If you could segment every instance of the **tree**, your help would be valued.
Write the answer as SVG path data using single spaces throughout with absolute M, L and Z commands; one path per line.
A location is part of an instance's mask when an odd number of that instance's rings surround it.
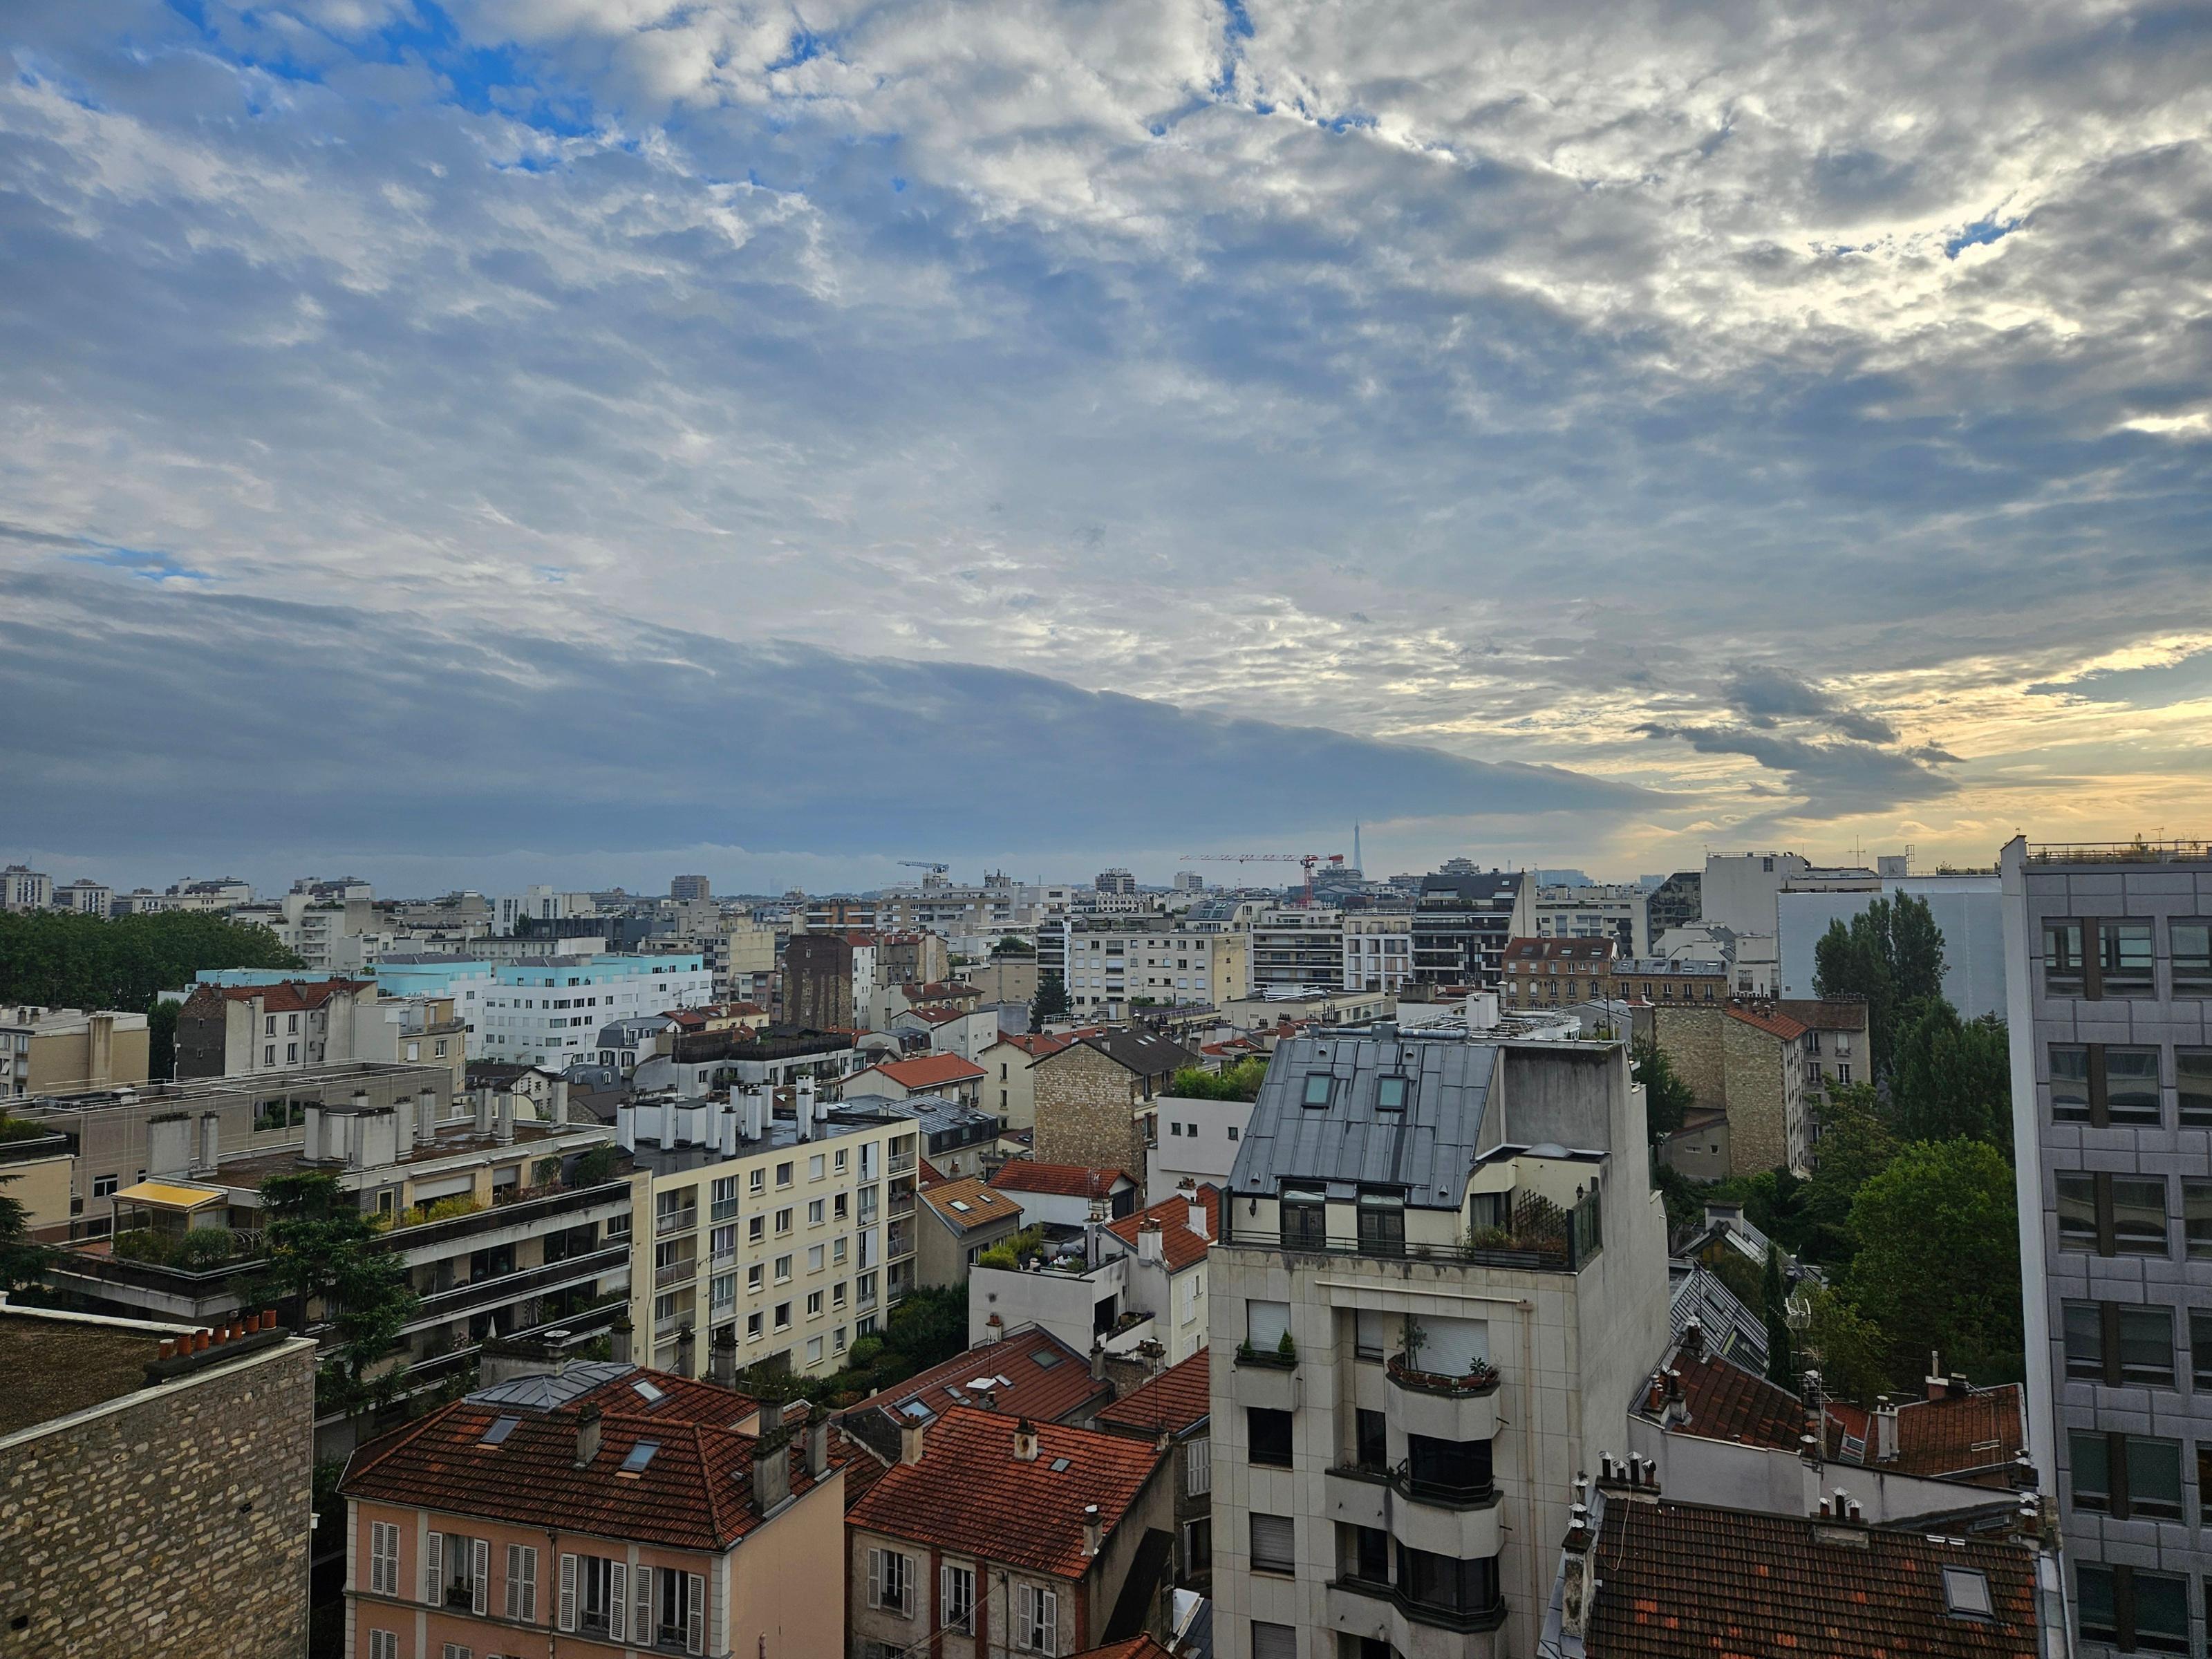
M 965 1285 L 911 1288 L 890 1314 L 882 1332 L 886 1356 L 898 1360 L 907 1375 L 940 1363 L 968 1348 L 968 1297 Z
M 1892 1077 L 1892 1110 L 1899 1135 L 1907 1140 L 1944 1140 L 1964 1135 L 1990 1143 L 2009 1158 L 2012 1149 L 2009 1052 L 2006 1025 L 1992 1017 L 1962 1023 L 1955 1009 L 1940 997 L 1928 1003 L 1899 1034 Z
M 1631 1048 L 1632 1079 L 1645 1091 L 1648 1139 L 1654 1146 L 1680 1129 L 1689 1109 L 1695 1104 L 1694 1091 L 1673 1068 L 1670 1058 L 1652 1036 L 1639 1037 Z
M 294 1328 L 301 1330 L 318 1315 L 334 1324 L 339 1341 L 319 1382 L 323 1404 L 355 1413 L 375 1401 L 380 1392 L 368 1381 L 367 1370 L 388 1355 L 401 1330 L 420 1305 L 400 1257 L 386 1248 L 353 1196 L 327 1171 L 271 1176 L 261 1188 L 270 1265 L 258 1289 L 264 1295 L 294 1303 Z
M 1930 1351 L 1941 1350 L 1954 1364 L 1985 1381 L 2017 1380 L 2024 1372 L 2021 1279 L 2014 1175 L 2001 1153 L 1984 1141 L 1961 1138 L 1946 1142 L 1909 1144 L 1862 1185 L 1852 1205 L 1850 1221 L 1859 1243 L 1845 1285 L 1851 1301 L 1887 1334 L 1890 1376 L 1902 1387 L 1911 1385 Z
M 1860 998 L 1867 1003 L 1872 1062 L 1877 1076 L 1887 1076 L 1899 1021 L 1917 1016 L 1921 1007 L 1940 997 L 1945 943 L 1925 901 L 1901 894 L 1894 901 L 1879 896 L 1848 922 L 1834 921 L 1815 947 L 1815 993 L 1822 998 Z
M 27 1206 L 18 1199 L 0 1189 L 0 1291 L 11 1295 L 39 1282 L 53 1254 L 50 1248 L 31 1240 Z M 0 1188 L 20 1177 L 0 1176 Z
M 1033 1024 L 1041 1028 L 1047 1020 L 1066 1018 L 1071 1010 L 1065 981 L 1059 973 L 1046 972 L 1041 975 L 1039 988 L 1033 999 L 1030 1012 Z
M 1172 1076 L 1168 1092 L 1172 1096 L 1206 1100 L 1255 1102 L 1267 1070 L 1267 1060 L 1255 1055 L 1243 1059 L 1217 1073 L 1200 1067 L 1180 1068 Z
M 1829 1397 L 1868 1405 L 1891 1388 L 1887 1370 L 1887 1341 L 1879 1327 L 1863 1315 L 1844 1295 L 1832 1288 L 1809 1285 L 1802 1287 L 1811 1310 L 1799 1357 L 1808 1367 L 1820 1370 L 1824 1391 Z
M 1765 1327 L 1768 1353 L 1767 1376 L 1776 1385 L 1795 1392 L 1799 1385 L 1791 1344 L 1791 1334 L 1786 1320 L 1785 1287 L 1779 1249 L 1769 1243 L 1762 1285 L 1762 1309 Z
M 161 997 L 152 1001 L 147 1012 L 149 1042 L 149 1076 L 154 1081 L 167 1081 L 173 1078 L 175 1065 L 174 1038 L 181 1004 Z
M 990 952 L 994 958 L 1013 957 L 1034 957 L 1036 954 L 1036 948 L 1034 943 L 1018 935 L 1010 934 L 1000 937 Z
M 187 985 L 200 969 L 238 967 L 298 969 L 305 964 L 265 927 L 205 913 L 170 912 L 105 919 L 79 913 L 48 911 L 0 915 L 0 1000 L 120 1011 L 147 1009 L 159 993 Z
M 1851 1208 L 1864 1182 L 1889 1165 L 1899 1145 L 1884 1118 L 1878 1098 L 1869 1084 L 1855 1084 L 1833 1090 L 1823 1115 L 1818 1161 L 1813 1175 L 1804 1184 L 1799 1251 L 1808 1260 L 1831 1269 L 1847 1267 L 1858 1249 L 1858 1237 L 1851 1225 Z

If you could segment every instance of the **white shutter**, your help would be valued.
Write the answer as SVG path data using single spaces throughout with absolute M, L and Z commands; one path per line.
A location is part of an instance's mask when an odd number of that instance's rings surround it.
M 706 1599 L 705 1581 L 701 1574 L 686 1574 L 684 1579 L 686 1595 L 686 1650 L 693 1655 L 703 1652 Z
M 1211 1468 L 1210 1439 L 1196 1439 L 1187 1444 L 1187 1481 L 1188 1496 L 1197 1496 L 1211 1493 Z
M 480 1616 L 487 1613 L 489 1606 L 489 1541 L 483 1539 L 471 1540 L 471 1612 Z
M 867 1606 L 872 1608 L 878 1608 L 882 1606 L 884 1551 L 877 1548 L 870 1548 L 867 1553 Z
M 655 1576 L 653 1568 L 641 1565 L 635 1571 L 633 1584 L 633 1622 L 632 1640 L 640 1644 L 652 1644 L 656 1636 Z
M 609 1627 L 611 1635 L 617 1641 L 621 1640 L 621 1633 L 628 1629 L 627 1582 L 627 1567 L 620 1563 L 612 1563 L 609 1568 Z
M 574 1554 L 564 1553 L 559 1556 L 559 1573 L 557 1622 L 559 1629 L 564 1632 L 574 1632 L 576 1623 L 578 1559 Z
M 951 1628 L 950 1622 L 952 1613 L 952 1569 L 948 1565 L 941 1564 L 937 1609 L 936 1625 L 940 1631 Z
M 1048 1655 L 1057 1652 L 1057 1595 L 1055 1591 L 1047 1589 L 1039 1592 L 1041 1612 L 1040 1651 Z
M 441 1601 L 442 1593 L 444 1534 L 434 1529 L 428 1533 L 424 1557 L 424 1601 L 434 1607 Z

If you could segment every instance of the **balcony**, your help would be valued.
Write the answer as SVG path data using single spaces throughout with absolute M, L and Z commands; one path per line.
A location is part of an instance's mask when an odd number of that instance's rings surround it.
M 1234 1361 L 1235 1395 L 1239 1404 L 1268 1409 L 1296 1411 L 1303 1394 L 1295 1357 L 1285 1358 L 1273 1349 L 1252 1349 L 1247 1345 L 1240 1345 Z
M 685 1257 L 668 1265 L 655 1267 L 654 1285 L 656 1291 L 665 1290 L 694 1282 L 697 1275 L 697 1257 Z
M 1390 1507 L 1389 1529 L 1396 1541 L 1415 1550 L 1462 1562 L 1498 1556 L 1503 1547 L 1499 1494 L 1493 1484 L 1474 1488 L 1451 1487 L 1412 1479 L 1402 1463 L 1390 1476 L 1389 1486 L 1401 1500 Z
M 912 1172 L 915 1169 L 916 1156 L 913 1152 L 890 1154 L 887 1164 L 888 1173 L 892 1176 Z
M 914 1211 L 917 1201 L 915 1193 L 910 1189 L 902 1189 L 892 1192 L 888 1201 L 887 1209 L 890 1215 L 896 1217 L 911 1214 Z
M 1328 1586 L 1327 1619 L 1332 1629 L 1365 1637 L 1376 1636 L 1376 1612 L 1379 1603 L 1389 1618 L 1387 1638 L 1393 1650 L 1406 1655 L 1451 1655 L 1455 1659 L 1500 1659 L 1504 1650 L 1497 1640 L 1508 1613 L 1502 1599 L 1478 1610 L 1464 1610 L 1419 1601 L 1397 1587 L 1352 1577 L 1338 1577 Z M 1437 1641 L 1437 1632 L 1455 1632 L 1465 1639 L 1456 1643 Z
M 560 1216 L 617 1206 L 626 1212 L 629 1198 L 629 1182 L 623 1179 L 584 1187 L 527 1189 L 530 1195 L 495 1199 L 492 1206 L 446 1219 L 394 1227 L 383 1237 L 415 1261 L 436 1253 L 439 1246 L 465 1244 L 475 1249 L 549 1231 L 543 1224 Z
M 478 1279 L 422 1297 L 417 1314 L 404 1328 L 410 1333 L 447 1322 L 467 1314 L 590 1282 L 613 1270 L 627 1267 L 629 1252 L 626 1244 L 587 1253 L 557 1262 Z
M 654 1236 L 659 1238 L 696 1231 L 698 1224 L 698 1210 L 695 1206 L 656 1215 Z
M 913 1254 L 915 1249 L 915 1234 L 910 1225 L 895 1223 L 886 1229 L 886 1259 L 896 1260 Z
M 711 1221 L 720 1223 L 732 1220 L 738 1217 L 740 1211 L 740 1201 L 734 1198 L 714 1200 L 711 1208 Z

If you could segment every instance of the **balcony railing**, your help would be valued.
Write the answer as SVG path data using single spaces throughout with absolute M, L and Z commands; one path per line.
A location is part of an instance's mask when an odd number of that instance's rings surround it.
M 894 1176 L 912 1171 L 915 1168 L 916 1155 L 912 1152 L 893 1154 L 888 1158 L 888 1173 Z
M 734 1198 L 713 1201 L 710 1219 L 716 1223 L 736 1219 L 739 1213 L 739 1200 Z
M 901 1190 L 892 1194 L 888 1201 L 888 1213 L 895 1217 L 913 1213 L 917 1201 L 912 1190 Z
M 663 1290 L 693 1282 L 696 1279 L 697 1261 L 696 1257 L 684 1257 L 671 1264 L 655 1267 L 654 1283 L 656 1290 Z
M 483 1232 L 514 1227 L 559 1215 L 592 1209 L 620 1200 L 626 1206 L 629 1197 L 629 1182 L 618 1179 L 583 1188 L 556 1190 L 544 1196 L 495 1203 L 492 1206 L 442 1221 L 421 1223 L 392 1231 L 382 1236 L 391 1245 L 411 1252 L 469 1237 Z
M 1403 1389 L 1453 1398 L 1473 1397 L 1493 1392 L 1500 1386 L 1501 1377 L 1496 1367 L 1480 1360 L 1462 1373 L 1438 1372 L 1417 1368 L 1404 1352 L 1392 1354 L 1386 1363 L 1386 1371 L 1393 1382 Z
M 656 1215 L 655 1237 L 664 1237 L 680 1233 L 696 1231 L 698 1224 L 698 1210 L 694 1206 Z
M 477 1279 L 422 1297 L 420 1309 L 408 1328 L 412 1330 L 476 1310 L 575 1284 L 628 1265 L 628 1246 L 616 1246 L 534 1267 Z
M 1405 1616 L 1414 1622 L 1456 1632 L 1471 1632 L 1494 1630 L 1503 1625 L 1508 1610 L 1501 1596 L 1485 1607 L 1468 1608 L 1418 1600 L 1399 1587 L 1346 1575 L 1333 1581 L 1337 1587 L 1359 1595 L 1392 1601 Z
M 886 1229 L 886 1256 L 890 1259 L 900 1258 L 912 1254 L 915 1248 L 914 1235 L 910 1227 L 895 1224 Z

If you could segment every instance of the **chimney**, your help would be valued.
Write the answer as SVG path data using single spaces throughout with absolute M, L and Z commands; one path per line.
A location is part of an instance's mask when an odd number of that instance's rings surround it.
M 826 1413 L 817 1413 L 810 1417 L 806 1428 L 805 1451 L 805 1470 L 810 1479 L 819 1480 L 827 1473 L 830 1464 L 828 1451 L 829 1421 Z
M 1147 1218 L 1140 1223 L 1138 1231 L 1138 1258 L 1139 1261 L 1159 1265 L 1164 1260 L 1163 1239 L 1164 1231 L 1162 1224 L 1157 1218 Z
M 414 1130 L 416 1145 L 428 1145 L 435 1136 L 438 1103 L 435 1091 L 427 1087 L 419 1091 Z
M 477 1135 L 489 1135 L 492 1131 L 492 1091 L 488 1088 L 479 1088 L 474 1091 L 475 1121 L 474 1129 Z
M 764 1088 L 757 1085 L 745 1090 L 743 1117 L 744 1139 L 751 1142 L 757 1142 L 763 1139 L 765 1130 L 766 1106 Z
M 1095 1557 L 1099 1553 L 1103 1545 L 1103 1522 L 1099 1504 L 1093 1503 L 1085 1505 L 1084 1511 L 1085 1536 L 1084 1553 L 1086 1556 Z
M 637 1139 L 637 1107 L 632 1101 L 623 1101 L 617 1105 L 616 1113 L 617 1142 L 623 1151 L 635 1152 Z
M 1662 1372 L 1655 1371 L 1648 1381 L 1644 1406 L 1646 1414 L 1653 1416 L 1662 1416 L 1665 1411 L 1667 1398 L 1666 1379 Z
M 679 1328 L 676 1346 L 676 1370 L 686 1378 L 696 1376 L 696 1341 L 693 1326 L 688 1322 Z
M 94 1012 L 88 1019 L 88 1054 L 87 1086 L 96 1090 L 109 1087 L 112 1077 L 114 1014 L 108 1012 Z
M 494 1132 L 495 1140 L 501 1144 L 511 1143 L 514 1137 L 514 1095 L 504 1092 L 499 1096 Z
M 1018 1420 L 1013 1435 L 1013 1455 L 1016 1461 L 1033 1463 L 1039 1455 L 1039 1439 L 1036 1429 L 1025 1416 Z
M 1678 1425 L 1687 1421 L 1688 1415 L 1686 1395 L 1679 1370 L 1669 1368 L 1665 1373 L 1665 1421 L 1671 1425 Z
M 617 1314 L 611 1326 L 611 1357 L 614 1362 L 625 1364 L 633 1363 L 634 1325 L 626 1308 Z
M 403 1094 L 397 1098 L 394 1108 L 396 1117 L 395 1134 L 398 1153 L 403 1156 L 416 1145 L 416 1098 Z
M 735 1325 L 728 1324 L 718 1328 L 711 1340 L 709 1351 L 709 1377 L 714 1383 L 725 1388 L 734 1389 L 735 1382 L 737 1344 Z
M 1887 1395 L 1877 1396 L 1874 1415 L 1875 1436 L 1875 1460 L 1879 1462 L 1894 1462 L 1899 1456 L 1899 1409 Z
M 1187 1225 L 1189 1231 L 1200 1238 L 1209 1237 L 1206 1212 L 1194 1182 L 1186 1177 L 1179 1185 L 1178 1194 L 1187 1206 Z
M 799 1080 L 796 1092 L 797 1139 L 802 1142 L 813 1139 L 816 1105 L 814 1081 L 811 1078 Z
M 582 1408 L 578 1419 L 576 1446 L 574 1466 L 579 1469 L 588 1468 L 596 1459 L 600 1449 L 601 1432 L 601 1412 L 597 1405 L 586 1405 Z
M 923 1460 L 925 1450 L 925 1427 L 921 1421 L 907 1420 L 901 1424 L 901 1463 L 908 1465 L 919 1465 Z
M 1693 1316 L 1686 1321 L 1680 1336 L 1680 1344 L 1682 1352 L 1693 1358 L 1700 1357 L 1703 1352 L 1704 1336 L 1701 1322 Z
M 740 1115 L 733 1105 L 725 1104 L 716 1120 L 716 1143 L 718 1149 L 725 1158 L 734 1156 L 739 1142 L 741 1126 Z
M 210 1175 L 216 1173 L 219 1166 L 220 1115 L 211 1110 L 202 1114 L 198 1121 L 199 1141 L 198 1170 Z
M 1966 1399 L 1971 1392 L 1967 1377 L 1964 1373 L 1954 1371 L 1948 1375 L 1946 1392 L 1947 1397 L 1954 1401 Z
M 1106 1354 L 1103 1343 L 1095 1340 L 1090 1354 L 1090 1366 L 1093 1381 L 1102 1382 L 1106 1379 Z
M 189 1173 L 193 1157 L 193 1120 L 188 1113 L 179 1112 L 157 1115 L 147 1119 L 149 1175 L 156 1179 L 180 1177 Z M 311 1139 L 315 1130 L 315 1114 L 311 1108 L 307 1117 Z
M 569 1086 L 565 1076 L 555 1080 L 552 1091 L 550 1116 L 552 1123 L 558 1127 L 568 1122 Z
M 1586 1633 L 1589 1598 L 1590 1577 L 1588 1557 L 1593 1536 L 1587 1504 L 1578 1502 L 1571 1505 L 1570 1526 L 1563 1544 L 1561 1615 L 1561 1632 L 1564 1636 L 1580 1638 Z
M 764 1517 L 771 1514 L 790 1497 L 789 1431 L 780 1425 L 762 1434 L 756 1442 L 752 1467 L 754 1502 L 758 1511 Z
M 1940 1358 L 1940 1351 L 1931 1351 L 1929 1370 L 1924 1379 L 1925 1398 L 1930 1401 L 1945 1398 L 1948 1387 L 1948 1378 L 1942 1370 Z
M 1001 1316 L 994 1312 L 987 1318 L 982 1338 L 983 1344 L 997 1343 L 1004 1339 L 1004 1322 Z
M 307 1103 L 304 1114 L 304 1141 L 301 1156 L 307 1162 L 319 1161 L 323 1156 L 323 1109 L 320 1101 Z M 161 1173 L 158 1164 L 149 1157 L 149 1163 L 154 1164 L 152 1173 Z M 149 1143 L 153 1121 L 156 1120 L 149 1120 Z M 149 1144 L 149 1154 L 155 1150 Z

